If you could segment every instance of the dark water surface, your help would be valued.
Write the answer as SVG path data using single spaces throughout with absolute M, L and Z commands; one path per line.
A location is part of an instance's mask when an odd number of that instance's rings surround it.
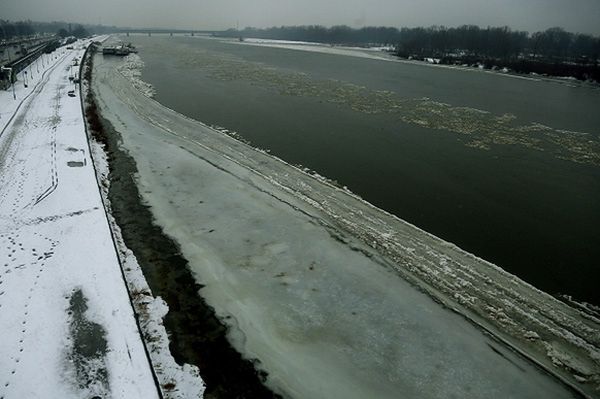
M 600 90 L 549 82 L 532 81 L 477 72 L 471 72 L 327 54 L 252 46 L 191 37 L 131 37 L 146 65 L 142 78 L 155 87 L 157 101 L 197 120 L 234 130 L 258 147 L 264 148 L 291 163 L 301 164 L 343 184 L 372 203 L 515 274 L 550 294 L 566 294 L 600 305 L 600 293 L 596 286 L 600 276 Z

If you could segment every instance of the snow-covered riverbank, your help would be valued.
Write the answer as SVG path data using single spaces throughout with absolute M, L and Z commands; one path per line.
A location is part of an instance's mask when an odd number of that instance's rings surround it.
M 79 398 L 102 397 L 157 398 L 159 395 L 135 320 L 100 196 L 89 152 L 78 88 L 68 79 L 79 72 L 74 60 L 80 60 L 90 42 L 81 41 L 74 44 L 72 51 L 61 48 L 29 67 L 28 88 L 24 87 L 24 76 L 20 75 L 15 87 L 16 101 L 11 90 L 0 92 L 0 326 L 3 335 L 0 345 L 0 398 Z
M 200 292 L 230 327 L 230 339 L 245 356 L 259 359 L 272 389 L 291 397 L 394 397 L 399 392 L 419 392 L 419 396 L 504 397 L 572 396 L 562 385 L 507 348 L 506 343 L 562 378 L 594 395 L 598 376 L 598 320 L 563 304 L 502 270 L 365 203 L 361 199 L 166 108 L 137 92 L 118 70 L 119 63 L 99 60 L 94 88 L 103 114 L 123 136 L 123 146 L 137 162 L 139 189 L 165 232 L 178 241 L 198 281 L 206 286 Z M 503 343 L 487 337 L 480 329 L 487 330 Z

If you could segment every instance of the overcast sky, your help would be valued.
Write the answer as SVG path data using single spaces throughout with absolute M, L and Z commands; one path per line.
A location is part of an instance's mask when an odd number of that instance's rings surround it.
M 175 27 L 189 29 L 219 29 L 235 27 L 238 20 L 241 27 L 249 26 L 264 27 L 277 25 L 308 24 L 334 25 L 343 24 L 358 27 L 367 25 L 404 26 L 425 26 L 436 25 L 455 26 L 464 24 L 489 25 L 507 25 L 513 28 L 535 31 L 559 25 L 570 31 L 590 33 L 600 36 L 600 0 L 0 0 L 0 19 L 20 20 L 27 19 L 42 21 L 59 20 L 137 27 Z

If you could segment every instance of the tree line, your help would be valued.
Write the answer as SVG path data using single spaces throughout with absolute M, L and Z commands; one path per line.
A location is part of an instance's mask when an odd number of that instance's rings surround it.
M 247 28 L 239 31 L 231 29 L 222 34 L 228 37 L 246 37 L 314 42 L 363 46 L 368 45 L 386 45 L 394 47 L 398 55 L 406 57 L 442 57 L 454 55 L 464 56 L 469 55 L 482 58 L 497 58 L 507 60 L 521 57 L 569 60 L 596 63 L 600 55 L 600 37 L 584 34 L 568 32 L 561 28 L 556 27 L 531 34 L 525 31 L 513 30 L 508 27 L 489 27 L 483 28 L 473 25 L 454 27 L 437 26 L 412 28 L 368 27 L 354 29 L 347 26 L 339 26 L 327 27 L 311 25 L 309 26 L 286 26 L 263 29 Z
M 400 36 L 397 45 L 398 55 L 422 55 L 427 54 L 431 56 L 466 55 L 501 59 L 536 58 L 587 61 L 596 62 L 600 55 L 600 38 L 585 34 L 568 32 L 561 28 L 555 27 L 531 34 L 525 31 L 513 30 L 507 27 L 493 27 L 481 28 L 470 24 L 455 28 L 438 27 L 405 29 L 399 31 Z
M 5 20 L 0 20 L 0 41 L 4 40 L 8 40 L 19 37 L 25 37 L 43 33 L 56 34 L 62 37 L 70 36 L 81 37 L 87 36 L 91 33 L 101 34 L 104 33 L 110 33 L 118 31 L 117 27 L 111 26 L 95 25 L 75 24 L 71 24 L 67 22 L 59 21 L 49 22 L 19 21 L 13 22 Z
M 0 40 L 7 40 L 16 37 L 24 36 L 28 36 L 32 35 L 36 33 L 30 23 L 24 21 L 14 22 L 0 20 Z

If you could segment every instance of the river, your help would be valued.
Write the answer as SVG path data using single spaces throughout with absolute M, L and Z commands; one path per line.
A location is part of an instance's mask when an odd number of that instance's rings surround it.
M 571 385 L 586 390 L 594 389 L 598 352 L 597 322 L 484 261 L 366 203 L 342 189 L 334 187 L 200 123 L 175 112 L 142 95 L 123 74 L 128 70 L 122 59 L 99 55 L 94 58 L 93 91 L 110 139 L 107 149 L 111 166 L 109 196 L 114 217 L 122 230 L 125 244 L 135 252 L 153 293 L 165 299 L 169 308 L 165 321 L 177 361 L 197 364 L 207 383 L 207 397 L 273 397 L 267 393 L 251 394 L 246 389 L 249 380 L 231 372 L 235 365 L 210 355 L 220 347 L 219 338 L 225 336 L 230 344 L 265 377 L 265 386 L 286 398 L 509 397 L 579 397 L 576 393 L 541 370 L 548 371 Z M 206 323 L 215 324 L 206 307 L 197 303 L 197 292 L 226 328 L 205 328 Z M 166 235 L 162 238 L 154 234 L 158 227 Z
M 528 79 L 481 72 L 256 45 L 197 37 L 155 37 L 129 36 L 145 63 L 142 78 L 155 88 L 157 101 L 194 119 L 233 130 L 254 145 L 263 148 L 293 164 L 303 165 L 342 184 L 372 203 L 499 266 L 551 294 L 568 294 L 579 300 L 600 304 L 598 260 L 600 256 L 600 112 L 600 90 L 562 82 Z

